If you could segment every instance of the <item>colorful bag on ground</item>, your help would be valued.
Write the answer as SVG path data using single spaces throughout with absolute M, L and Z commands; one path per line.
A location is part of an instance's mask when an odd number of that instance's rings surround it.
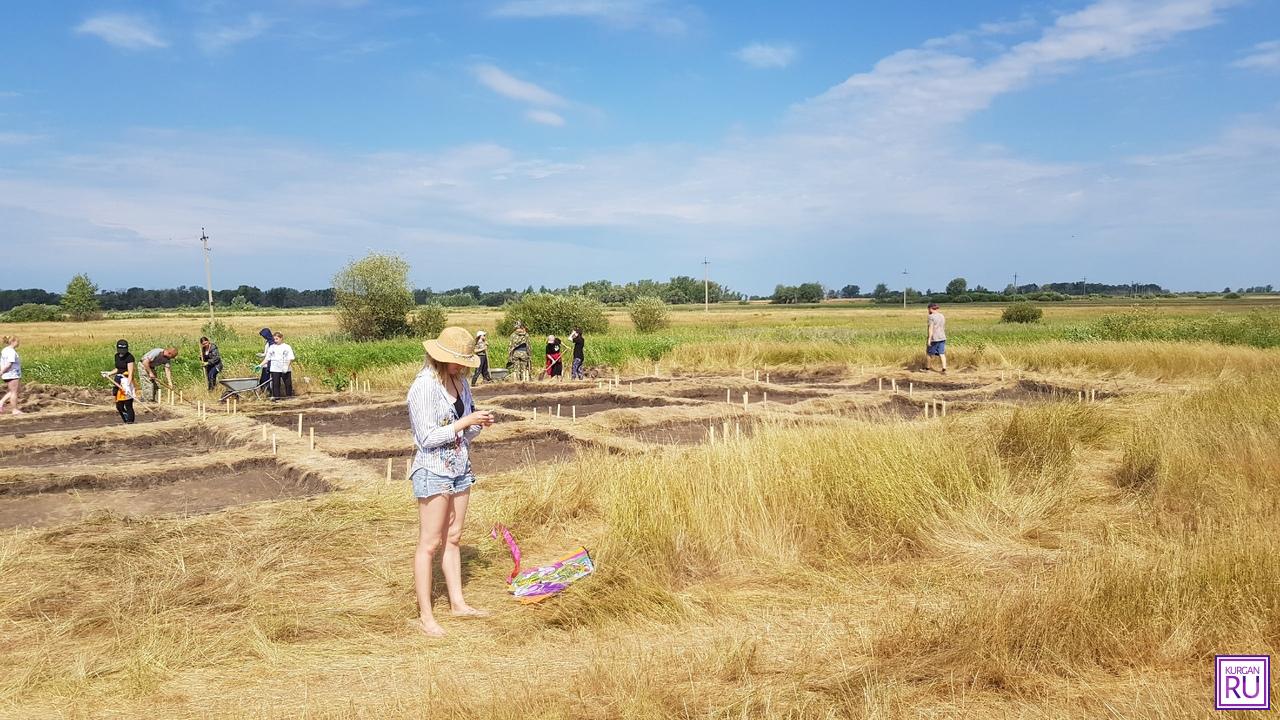
M 510 531 L 502 525 L 494 526 L 491 535 L 496 539 L 500 534 L 511 552 L 515 567 L 507 579 L 512 594 L 523 604 L 535 603 L 560 592 L 576 581 L 585 577 L 594 571 L 594 563 L 585 547 L 580 547 L 550 565 L 520 572 L 521 551 Z

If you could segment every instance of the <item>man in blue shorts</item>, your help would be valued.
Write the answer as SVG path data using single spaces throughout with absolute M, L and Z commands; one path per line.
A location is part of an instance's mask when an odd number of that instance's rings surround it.
M 929 303 L 928 308 L 928 315 L 926 349 L 926 370 L 932 370 L 930 356 L 938 356 L 941 362 L 941 373 L 946 374 L 947 366 L 945 351 L 946 340 L 945 323 L 945 317 L 939 310 L 939 306 L 935 303 Z

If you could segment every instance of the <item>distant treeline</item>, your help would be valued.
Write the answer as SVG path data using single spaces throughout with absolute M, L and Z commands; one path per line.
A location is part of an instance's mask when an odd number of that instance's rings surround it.
M 671 304 L 702 303 L 704 298 L 704 281 L 688 276 L 676 276 L 667 281 L 644 280 L 623 284 L 602 280 L 563 288 L 529 287 L 523 290 L 483 291 L 477 284 L 438 292 L 428 288 L 413 291 L 417 304 L 438 303 L 447 307 L 482 306 L 498 307 L 535 292 L 567 295 L 582 294 L 607 304 L 624 304 L 643 296 L 656 296 Z M 213 292 L 215 305 L 234 309 L 327 307 L 335 305 L 334 289 L 302 290 L 286 287 L 277 287 L 264 290 L 254 286 L 242 285 L 234 289 L 217 290 Z M 121 290 L 98 291 L 95 296 L 102 311 L 116 311 L 202 307 L 207 305 L 207 292 L 203 287 L 181 286 L 167 289 L 148 289 L 137 287 Z M 56 306 L 61 303 L 63 295 L 41 289 L 0 290 L 0 312 L 6 312 L 18 306 L 30 304 Z M 731 291 L 712 281 L 707 293 L 710 302 L 745 299 L 742 294 Z
M 943 302 L 996 302 L 1014 300 L 1060 301 L 1075 297 L 1139 297 L 1143 298 L 1189 296 L 1203 296 L 1220 293 L 1200 291 L 1173 293 L 1154 283 L 1137 283 L 1118 285 L 1100 283 L 1068 282 L 1009 285 L 998 291 L 978 285 L 970 287 L 964 277 L 953 278 L 943 290 L 926 289 L 922 291 L 909 287 L 905 289 L 892 289 L 885 283 L 878 283 L 871 292 L 863 293 L 859 285 L 847 285 L 838 290 L 813 282 L 796 286 L 778 285 L 771 296 L 754 296 L 750 299 L 769 300 L 776 304 L 814 303 L 827 299 L 868 298 L 880 303 L 901 303 L 905 299 L 908 303 Z M 1269 294 L 1274 292 L 1271 285 L 1232 289 L 1228 286 L 1219 292 L 1224 295 Z

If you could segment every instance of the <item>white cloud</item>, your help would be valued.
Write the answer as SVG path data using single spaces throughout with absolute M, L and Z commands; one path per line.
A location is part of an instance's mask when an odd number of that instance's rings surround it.
M 662 0 L 509 0 L 498 5 L 489 13 L 494 17 L 515 19 L 565 17 L 591 19 L 613 26 L 625 28 L 644 27 L 659 33 L 672 35 L 684 33 L 688 28 L 688 21 Z
M 115 13 L 105 13 L 87 19 L 73 30 L 78 34 L 93 35 L 116 47 L 132 50 L 166 48 L 169 44 L 147 20 L 139 16 Z
M 1273 40 L 1256 44 L 1245 57 L 1231 64 L 1235 67 L 1267 71 L 1280 71 L 1280 40 Z
M 527 111 L 525 115 L 527 119 L 536 123 L 556 127 L 561 127 L 565 125 L 565 119 L 557 113 L 551 111 L 534 109 Z
M 779 44 L 757 43 L 750 44 L 733 53 L 735 57 L 746 64 L 756 68 L 780 68 L 787 67 L 795 60 L 797 52 L 794 46 L 785 43 Z
M 471 69 L 479 82 L 494 92 L 509 98 L 541 106 L 564 106 L 568 104 L 565 99 L 533 83 L 521 80 L 490 64 L 480 64 Z
M 237 44 L 247 41 L 262 35 L 273 23 L 258 13 L 251 13 L 243 23 L 215 28 L 197 33 L 197 41 L 204 53 L 217 53 Z
M 364 250 L 363 237 L 431 269 L 440 251 L 466 242 L 485 264 L 423 284 L 476 281 L 485 286 L 560 284 L 595 276 L 623 279 L 696 272 L 703 253 L 720 262 L 721 281 L 759 292 L 780 281 L 891 282 L 910 254 L 912 282 L 937 287 L 961 271 L 974 282 L 1002 286 L 1012 269 L 1047 281 L 1105 269 L 1182 286 L 1269 283 L 1280 270 L 1273 229 L 1280 226 L 1275 179 L 1280 176 L 1280 127 L 1274 115 L 1232 121 L 1217 135 L 1179 153 L 1050 163 L 964 140 L 963 123 L 1001 96 L 1083 65 L 1154 50 L 1182 34 L 1218 21 L 1217 0 L 1101 1 L 1044 26 L 1025 42 L 985 58 L 922 47 L 897 52 L 789 112 L 779 132 L 734 138 L 713 147 L 648 143 L 593 152 L 550 151 L 542 156 L 484 143 L 436 153 L 335 154 L 264 140 L 148 133 L 90 153 L 40 163 L 39 174 L 0 176 L 0 227 L 17 212 L 31 241 L 71 253 L 94 237 L 130 236 L 134 247 L 154 249 L 197 217 L 218 229 L 225 281 L 317 285 L 345 259 Z M 546 108 L 547 91 L 498 71 L 499 86 L 532 113 Z M 46 254 L 18 255 L 13 271 L 57 279 L 65 275 Z M 263 247 L 279 248 L 278 259 L 305 248 L 298 261 L 278 264 L 285 276 L 258 281 Z M 112 284 L 138 283 L 126 267 Z

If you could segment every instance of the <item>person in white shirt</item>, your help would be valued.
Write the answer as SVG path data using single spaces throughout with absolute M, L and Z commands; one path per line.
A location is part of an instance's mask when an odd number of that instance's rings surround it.
M 20 357 L 17 352 L 20 342 L 16 336 L 2 336 L 0 340 L 3 347 L 0 351 L 0 383 L 4 385 L 5 393 L 0 398 L 0 413 L 2 413 L 6 403 L 11 403 L 11 414 L 23 414 L 19 407 L 22 374 Z
M 277 400 L 294 395 L 292 383 L 292 367 L 297 363 L 295 355 L 291 346 L 284 342 L 284 335 L 277 331 L 273 336 L 274 343 L 266 348 L 264 360 L 268 367 L 271 379 L 271 395 L 273 400 Z
M 463 595 L 459 544 L 472 486 L 475 482 L 470 459 L 471 441 L 494 420 L 493 414 L 475 409 L 465 369 L 479 367 L 474 340 L 465 328 L 447 327 L 437 339 L 422 342 L 427 356 L 407 395 L 410 422 L 417 450 L 410 472 L 410 480 L 418 503 L 419 535 L 413 563 L 415 590 L 420 616 L 411 623 L 428 637 L 441 637 L 446 633 L 433 616 L 431 599 L 433 560 L 439 555 L 452 615 L 466 617 L 480 617 L 489 614 L 468 605 Z

